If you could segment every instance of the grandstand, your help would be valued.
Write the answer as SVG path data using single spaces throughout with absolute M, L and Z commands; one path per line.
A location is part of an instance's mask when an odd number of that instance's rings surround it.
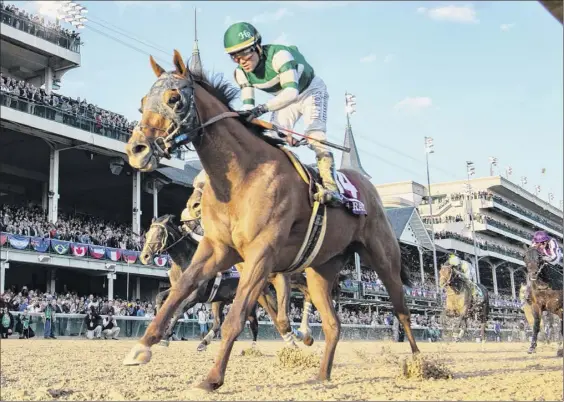
M 0 206 L 0 294 L 10 288 L 18 290 L 25 286 L 58 295 L 73 290 L 79 295 L 98 294 L 110 300 L 153 300 L 158 290 L 168 285 L 166 270 L 170 262 L 167 256 L 158 256 L 152 265 L 142 265 L 137 258 L 144 232 L 152 217 L 168 213 L 179 214 L 192 190 L 192 180 L 202 167 L 197 160 L 184 160 L 181 154 L 163 162 L 157 171 L 143 174 L 130 168 L 125 157 L 125 145 L 135 124 L 117 113 L 65 96 L 63 75 L 81 65 L 80 37 L 40 23 L 36 19 L 3 6 L 1 10 L 1 63 Z M 410 266 L 414 286 L 406 289 L 408 303 L 418 324 L 427 325 L 441 309 L 441 295 L 437 289 L 432 252 L 435 248 L 440 262 L 451 249 L 471 255 L 472 247 L 468 243 L 468 221 L 463 212 L 469 201 L 459 197 L 460 183 L 433 184 L 434 217 L 430 217 L 424 203 L 425 187 L 413 182 L 376 186 L 386 202 L 388 217 L 401 246 L 403 263 Z M 494 313 L 501 317 L 514 317 L 520 306 L 516 301 L 515 290 L 520 284 L 519 244 L 528 242 L 527 236 L 534 227 L 545 228 L 562 239 L 562 213 L 501 177 L 472 182 L 476 192 L 489 195 L 472 198 L 480 239 L 489 243 L 480 248 L 480 279 L 498 295 L 498 279 L 507 290 L 506 275 L 512 279 L 512 298 L 494 303 Z M 384 324 L 391 309 L 386 292 L 377 276 L 358 262 L 345 268 L 350 277 L 342 283 L 338 307 L 342 322 L 354 324 Z M 362 170 L 349 120 L 345 134 L 345 145 L 354 149 L 341 166 Z M 438 238 L 434 242 L 424 220 L 434 218 Z M 299 322 L 301 295 L 295 293 L 292 313 Z M 196 40 L 191 69 L 202 68 Z M 60 81 L 62 90 L 54 90 Z
M 474 253 L 472 235 L 472 219 L 476 235 L 478 264 L 477 279 L 496 296 L 505 295 L 516 301 L 520 285 L 525 281 L 524 264 L 522 260 L 523 245 L 528 245 L 535 230 L 545 230 L 561 242 L 563 238 L 562 211 L 504 177 L 495 176 L 470 180 L 471 192 L 467 192 L 467 180 L 431 184 L 432 216 L 427 200 L 427 186 L 414 182 L 389 183 L 376 186 L 384 201 L 389 205 L 408 207 L 416 207 L 430 230 L 431 221 L 434 226 L 437 247 L 458 252 L 467 260 L 474 262 Z
M 0 293 L 12 285 L 26 285 L 59 293 L 65 288 L 81 290 L 82 294 L 107 292 L 108 298 L 153 298 L 160 284 L 165 286 L 167 257 L 159 258 L 152 267 L 140 264 L 135 249 L 125 250 L 126 246 L 135 247 L 152 217 L 163 211 L 180 211 L 191 191 L 190 185 L 197 171 L 177 157 L 167 160 L 157 172 L 146 174 L 131 170 L 125 159 L 125 146 L 135 122 L 129 122 L 121 115 L 66 96 L 63 90 L 55 91 L 66 72 L 81 67 L 81 42 L 78 34 L 2 3 L 1 14 L 1 72 L 0 199 L 2 214 Z

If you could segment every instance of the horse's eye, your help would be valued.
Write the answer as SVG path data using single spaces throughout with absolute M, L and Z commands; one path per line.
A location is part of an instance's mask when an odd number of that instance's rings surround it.
M 168 103 L 171 105 L 173 105 L 177 103 L 180 99 L 180 95 L 178 94 L 174 94 L 169 98 Z

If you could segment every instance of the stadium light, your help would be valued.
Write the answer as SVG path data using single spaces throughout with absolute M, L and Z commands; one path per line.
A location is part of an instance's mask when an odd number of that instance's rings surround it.
M 433 263 L 435 279 L 435 284 L 438 293 L 439 291 L 439 281 L 437 259 L 435 241 L 435 233 L 433 221 L 432 205 L 431 186 L 430 178 L 429 159 L 429 154 L 434 153 L 434 142 L 432 137 L 425 136 L 424 138 L 426 158 L 427 188 L 427 197 L 429 208 L 429 212 L 431 217 L 430 221 L 431 229 L 431 240 L 433 248 L 432 250 L 433 254 Z
M 469 205 L 469 210 L 471 225 L 472 233 L 473 247 L 475 263 L 475 271 L 477 283 L 480 283 L 479 269 L 478 260 L 478 255 L 477 250 L 475 229 L 473 211 L 471 192 L 470 176 L 475 175 L 475 169 L 473 161 L 466 161 L 467 173 L 467 179 L 468 193 L 467 202 Z
M 84 23 L 88 21 L 84 16 L 88 11 L 86 7 L 79 4 L 75 2 L 67 1 L 59 1 L 56 5 L 52 6 L 57 12 L 57 18 L 65 21 L 77 28 L 80 29 L 84 28 Z
M 492 176 L 494 175 L 493 171 L 493 167 L 498 165 L 498 158 L 496 157 L 491 156 L 489 157 L 490 171 L 490 176 Z

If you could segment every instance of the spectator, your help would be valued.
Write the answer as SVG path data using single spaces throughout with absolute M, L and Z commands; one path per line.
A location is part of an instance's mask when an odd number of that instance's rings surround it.
M 56 319 L 56 303 L 55 299 L 51 299 L 51 300 L 47 302 L 41 310 L 43 314 L 44 326 L 44 339 L 56 339 L 53 332 L 54 328 L 54 324 Z
M 87 316 L 83 319 L 86 325 L 87 333 L 87 339 L 101 339 L 102 326 L 100 324 L 100 317 L 96 311 L 96 309 L 93 305 L 88 311 Z
M 14 325 L 14 320 L 13 315 L 9 312 L 7 307 L 3 307 L 1 310 L 0 321 L 0 331 L 2 339 L 7 339 L 13 333 Z
M 114 316 L 112 311 L 109 311 L 108 315 L 103 321 L 103 328 L 102 332 L 105 340 L 109 337 L 117 341 L 120 330 L 121 329 L 117 326 L 117 322 Z
M 18 315 L 16 326 L 16 330 L 20 335 L 19 339 L 28 339 L 34 337 L 35 333 L 31 327 L 32 320 L 29 314 L 28 309 L 24 309 L 23 314 Z
M 200 327 L 200 339 L 203 339 L 206 335 L 208 331 L 207 326 L 209 316 L 206 310 L 204 305 L 202 305 L 202 306 L 198 311 L 198 323 Z

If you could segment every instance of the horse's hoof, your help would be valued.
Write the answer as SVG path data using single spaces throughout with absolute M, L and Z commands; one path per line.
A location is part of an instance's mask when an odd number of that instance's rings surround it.
M 135 365 L 139 365 L 148 363 L 151 359 L 152 355 L 150 348 L 141 344 L 136 344 L 131 350 L 124 360 L 122 365 L 130 366 Z
M 563 357 L 563 353 L 564 353 L 562 348 L 560 349 L 558 349 L 556 355 L 558 357 Z
M 169 340 L 161 340 L 158 344 L 159 346 L 164 347 L 168 347 L 170 342 Z
M 536 349 L 534 348 L 529 348 L 527 352 L 529 354 L 531 354 L 536 353 Z
M 202 343 L 198 345 L 197 350 L 199 352 L 205 351 L 207 349 L 207 345 Z
M 303 343 L 308 347 L 313 345 L 314 341 L 314 339 L 311 335 L 310 331 L 306 331 L 308 332 L 304 332 L 304 336 Z
M 256 348 L 257 346 L 257 342 L 255 341 L 253 341 L 251 345 L 251 348 Z
M 212 392 L 218 389 L 223 384 L 215 383 L 211 383 L 207 381 L 204 381 L 202 382 L 195 387 L 199 390 L 201 390 L 207 392 Z

